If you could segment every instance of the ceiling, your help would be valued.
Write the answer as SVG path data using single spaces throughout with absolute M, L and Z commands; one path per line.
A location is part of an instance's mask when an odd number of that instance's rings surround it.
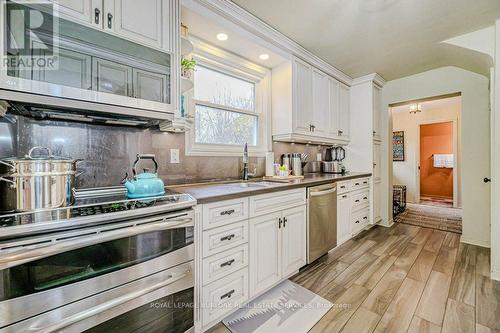
M 420 102 L 419 103 L 421 106 L 423 112 L 430 110 L 437 110 L 461 108 L 461 96 L 456 96 L 454 97 L 444 98 L 440 99 Z M 392 112 L 409 112 L 410 105 L 415 103 L 409 103 L 409 104 L 397 106 L 398 107 L 392 107 Z
M 228 51 L 267 68 L 274 68 L 287 60 L 285 58 L 256 42 L 252 41 L 249 37 L 237 32 L 235 28 L 229 23 L 220 18 L 212 18 L 203 16 L 188 8 L 182 6 L 181 17 L 182 23 L 189 27 L 189 34 L 197 37 L 211 44 Z M 225 33 L 229 38 L 225 41 L 219 41 L 216 36 L 220 33 Z M 270 57 L 266 60 L 262 60 L 258 57 L 262 54 L 266 54 Z
M 488 75 L 488 57 L 453 46 L 439 43 L 447 39 L 493 25 L 496 18 L 500 18 L 500 0 L 299 0 L 231 0 L 303 46 L 332 65 L 354 78 L 375 72 L 390 80 L 443 66 L 451 65 L 464 68 L 484 75 Z

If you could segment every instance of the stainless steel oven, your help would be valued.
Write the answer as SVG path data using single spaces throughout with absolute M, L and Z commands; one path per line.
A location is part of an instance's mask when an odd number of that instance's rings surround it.
M 184 332 L 193 329 L 193 283 L 194 236 L 193 211 L 189 209 L 120 222 L 14 239 L 0 242 L 0 332 Z

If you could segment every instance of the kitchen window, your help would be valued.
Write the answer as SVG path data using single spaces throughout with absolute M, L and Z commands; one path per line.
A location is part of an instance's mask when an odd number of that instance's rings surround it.
M 198 51 L 194 57 L 198 64 L 194 73 L 194 89 L 192 93 L 190 112 L 194 119 L 193 129 L 186 134 L 186 154 L 191 155 L 214 156 L 241 156 L 244 144 L 248 143 L 250 154 L 263 156 L 267 150 L 269 137 L 267 119 L 267 106 L 270 75 L 268 70 L 221 50 L 216 55 L 206 52 L 207 48 L 195 42 Z

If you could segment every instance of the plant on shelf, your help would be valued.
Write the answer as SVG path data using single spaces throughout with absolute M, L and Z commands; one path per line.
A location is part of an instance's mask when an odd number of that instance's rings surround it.
M 193 59 L 191 59 L 183 58 L 181 62 L 181 68 L 182 72 L 181 73 L 182 77 L 189 79 L 191 79 L 193 73 L 195 69 L 197 62 Z

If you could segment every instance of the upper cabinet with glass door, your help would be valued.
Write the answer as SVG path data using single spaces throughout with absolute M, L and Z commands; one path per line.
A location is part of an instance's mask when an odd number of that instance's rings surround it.
M 273 140 L 278 141 L 327 144 L 345 144 L 349 143 L 350 111 L 350 88 L 332 77 L 298 58 L 294 57 L 291 62 L 283 64 L 273 69 L 272 91 Z
M 101 105 L 94 110 L 107 112 L 108 105 L 110 112 L 159 119 L 171 119 L 179 94 L 173 81 L 178 72 L 178 24 L 179 0 L 52 0 L 46 5 L 18 3 L 8 0 L 2 12 L 2 26 L 7 27 L 10 33 L 7 42 L 22 40 L 29 50 L 12 48 L 3 51 L 12 59 L 21 60 L 26 58 L 52 60 L 53 66 L 32 66 L 20 68 L 10 68 L 1 74 L 5 80 L 0 80 L 0 98 L 45 104 L 57 103 L 58 98 L 75 100 L 74 107 L 80 108 L 78 102 L 85 102 L 80 107 L 92 111 L 94 105 Z M 44 24 L 33 33 L 25 28 L 29 21 L 9 25 L 16 10 L 26 12 L 37 11 Z M 12 91 L 21 92 L 16 95 Z

